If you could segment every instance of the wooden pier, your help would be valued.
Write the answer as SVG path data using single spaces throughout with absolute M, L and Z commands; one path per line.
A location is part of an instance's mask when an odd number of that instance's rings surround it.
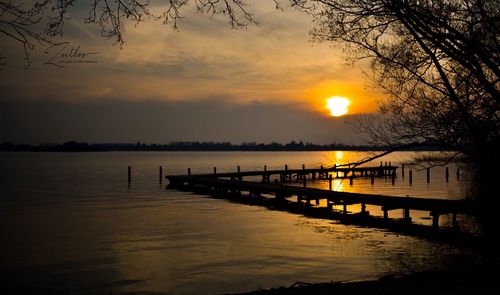
M 396 219 L 389 218 L 390 211 L 400 209 L 403 213 L 403 218 L 396 221 L 409 225 L 413 223 L 410 214 L 412 210 L 427 211 L 432 219 L 432 229 L 439 229 L 439 217 L 446 214 L 452 214 L 453 229 L 458 229 L 457 214 L 472 214 L 473 208 L 470 202 L 463 200 L 450 200 L 379 195 L 359 193 L 353 193 L 302 187 L 282 184 L 293 179 L 329 179 L 329 173 L 341 173 L 340 177 L 389 176 L 394 177 L 397 166 L 381 166 L 379 167 L 348 167 L 342 168 L 338 167 L 310 169 L 293 169 L 275 170 L 253 171 L 228 173 L 217 173 L 215 168 L 213 174 L 183 175 L 171 175 L 166 177 L 169 181 L 169 188 L 196 192 L 213 195 L 224 196 L 230 199 L 236 199 L 245 203 L 254 203 L 258 204 L 273 202 L 273 206 L 285 207 L 294 212 L 313 212 L 317 215 L 329 218 L 334 216 L 348 219 L 381 220 L 387 223 Z M 380 206 L 384 218 L 371 216 L 366 209 L 366 205 Z M 260 177 L 263 181 L 244 181 L 244 177 Z M 356 208 L 360 208 L 360 212 L 349 212 L 353 205 L 357 205 Z M 272 184 L 270 180 L 273 175 L 277 177 Z M 334 210 L 334 206 L 340 206 L 341 210 Z M 321 199 L 325 205 L 319 206 Z M 278 182 L 278 178 L 283 182 Z
M 313 180 L 320 179 L 328 179 L 328 174 L 334 174 L 338 177 L 347 178 L 391 176 L 395 174 L 397 166 L 391 166 L 359 167 L 339 167 L 335 166 L 328 168 L 321 167 L 319 168 L 310 168 L 306 169 L 304 165 L 302 169 L 290 169 L 285 165 L 285 170 L 269 170 L 265 169 L 261 171 L 239 171 L 235 172 L 217 173 L 215 166 L 213 174 L 197 174 L 198 177 L 206 178 L 229 179 L 243 181 L 245 177 L 260 177 L 263 183 L 270 183 L 272 175 L 273 176 L 279 177 L 280 182 L 299 180 L 306 178 Z M 192 175 L 189 168 L 188 175 Z

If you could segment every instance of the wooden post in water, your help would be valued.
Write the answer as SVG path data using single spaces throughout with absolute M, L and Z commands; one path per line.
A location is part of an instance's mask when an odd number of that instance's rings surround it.
M 162 171 L 162 166 L 159 166 L 159 183 L 162 184 L 162 177 L 163 179 L 162 174 L 163 174 Z
M 459 181 L 460 171 L 458 166 L 457 168 L 456 177 L 457 181 Z
M 237 166 L 237 172 L 239 175 L 240 171 L 240 166 Z
M 439 227 L 439 219 L 440 215 L 439 214 L 435 212 L 431 212 L 432 220 L 432 224 L 433 228 L 438 229 Z
M 264 165 L 264 172 L 268 171 L 267 170 L 267 165 Z
M 402 165 L 402 177 L 404 180 L 405 174 L 405 169 L 404 171 L 405 167 L 404 162 Z
M 128 166 L 128 183 L 130 186 L 131 182 L 131 166 Z
M 217 173 L 217 168 L 215 167 L 213 167 L 214 175 L 218 174 Z
M 391 181 L 393 186 L 395 183 L 396 172 L 394 169 L 391 174 L 392 174 L 391 177 Z
M 449 167 L 446 167 L 445 178 L 446 178 L 446 182 L 449 182 Z
M 430 181 L 430 168 L 427 168 L 427 183 L 431 182 Z
M 351 187 L 353 184 L 353 178 L 354 178 L 352 174 L 349 179 L 349 183 Z
M 332 175 L 330 174 L 328 175 L 329 183 L 329 189 L 331 192 L 332 188 Z
M 191 168 L 188 168 L 188 174 L 190 177 L 191 173 Z
M 412 182 L 412 171 L 410 168 L 409 173 L 409 183 L 411 186 Z
M 411 222 L 410 211 L 410 209 L 406 208 L 404 208 L 403 211 L 403 218 L 405 222 Z

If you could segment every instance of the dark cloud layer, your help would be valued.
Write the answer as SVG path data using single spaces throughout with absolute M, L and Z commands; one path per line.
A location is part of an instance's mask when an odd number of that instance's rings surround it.
M 18 143 L 62 142 L 70 140 L 93 142 L 131 142 L 140 141 L 152 143 L 167 143 L 171 141 L 229 141 L 235 143 L 254 141 L 261 142 L 300 140 L 317 143 L 329 143 L 333 142 L 356 143 L 361 142 L 360 135 L 353 132 L 345 120 L 323 117 L 316 113 L 304 110 L 288 105 L 258 103 L 242 105 L 213 101 L 171 102 L 128 102 L 120 101 L 92 102 L 2 101 L 0 105 L 0 141 L 10 141 Z

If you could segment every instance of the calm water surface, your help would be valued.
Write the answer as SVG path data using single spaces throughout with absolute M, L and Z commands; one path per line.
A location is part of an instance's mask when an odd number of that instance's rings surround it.
M 451 246 L 380 230 L 339 224 L 333 221 L 312 219 L 290 213 L 273 211 L 261 207 L 249 206 L 189 193 L 166 189 L 158 183 L 158 166 L 162 164 L 164 174 L 180 174 L 190 167 L 194 173 L 209 172 L 216 166 L 218 171 L 235 171 L 238 164 L 242 170 L 279 169 L 287 163 L 290 169 L 323 165 L 327 166 L 362 159 L 374 153 L 340 152 L 224 152 L 42 153 L 0 153 L 0 255 L 1 278 L 4 289 L 15 293 L 106 294 L 112 293 L 217 294 L 291 285 L 296 281 L 315 282 L 370 279 L 390 273 L 406 273 L 409 265 L 413 270 L 453 267 L 475 259 L 475 253 Z M 355 179 L 353 185 L 339 179 L 334 182 L 334 189 L 393 195 L 460 199 L 465 197 L 464 182 L 455 179 L 456 166 L 450 166 L 450 183 L 444 180 L 444 167 L 432 168 L 431 182 L 427 184 L 425 171 L 414 171 L 412 185 L 399 174 L 395 184 L 388 179 L 376 179 L 373 186 L 369 180 Z M 400 152 L 378 160 L 399 164 L 411 160 L 415 153 Z M 127 165 L 133 166 L 133 183 L 127 186 Z M 429 223 L 424 213 L 413 215 L 415 222 Z M 328 189 L 328 182 L 318 181 L 309 185 Z M 369 208 L 373 215 L 379 214 L 378 208 Z M 442 226 L 449 222 L 444 217 Z

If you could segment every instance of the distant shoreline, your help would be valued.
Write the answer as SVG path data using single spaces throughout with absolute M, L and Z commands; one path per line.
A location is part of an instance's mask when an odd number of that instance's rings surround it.
M 203 151 L 223 151 L 228 152 L 232 151 L 239 152 L 268 152 L 273 151 L 280 152 L 323 151 L 377 151 L 388 150 L 389 148 L 384 146 L 368 145 L 357 145 L 335 144 L 323 145 L 293 141 L 287 144 L 275 143 L 275 142 L 267 144 L 261 143 L 250 143 L 234 144 L 227 142 L 174 142 L 167 144 L 147 144 L 139 142 L 135 144 L 131 143 L 91 143 L 71 141 L 60 144 L 40 144 L 36 145 L 26 144 L 4 143 L 0 144 L 0 152 L 69 152 L 111 152 L 115 151 L 140 152 L 149 151 L 153 152 L 176 151 L 190 151 L 194 152 Z M 425 147 L 415 147 L 406 151 L 448 151 L 438 147 L 427 146 Z

